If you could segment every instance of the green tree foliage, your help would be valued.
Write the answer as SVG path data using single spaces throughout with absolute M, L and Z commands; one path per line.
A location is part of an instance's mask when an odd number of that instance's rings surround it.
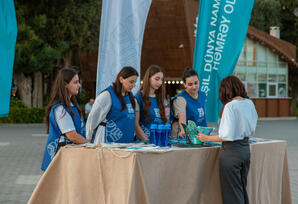
M 17 82 L 19 95 L 27 106 L 31 106 L 31 104 L 34 106 L 42 104 L 38 99 L 42 97 L 43 76 L 39 73 L 45 74 L 49 74 L 54 66 L 72 66 L 73 62 L 72 58 L 77 55 L 77 50 L 80 49 L 87 51 L 92 51 L 98 47 L 100 18 L 101 0 L 15 0 L 16 11 L 18 26 L 18 37 L 16 45 L 15 61 L 14 68 L 15 74 L 14 78 Z
M 298 39 L 297 35 L 298 27 L 298 18 L 294 14 L 294 9 L 298 7 L 298 0 L 255 0 L 255 2 L 250 22 L 250 26 L 251 25 L 257 28 L 266 32 L 270 32 L 269 31 L 270 26 L 280 26 L 280 33 L 281 39 L 285 40 L 292 43 L 298 47 Z
M 47 6 L 43 6 L 41 9 L 40 7 L 38 13 L 46 13 L 47 16 L 46 29 L 39 30 L 38 33 L 42 38 L 46 42 L 50 45 L 55 48 L 59 47 L 61 43 L 67 43 L 69 49 L 83 49 L 88 51 L 92 51 L 98 47 L 101 4 L 101 0 L 52 0 L 47 2 Z
M 56 60 L 60 57 L 60 54 L 63 48 L 55 49 L 46 43 L 42 38 L 37 35 L 35 30 L 44 29 L 46 25 L 46 15 L 42 14 L 38 15 L 32 15 L 31 10 L 29 5 L 19 5 L 16 0 L 16 11 L 18 26 L 18 36 L 16 46 L 15 56 L 14 71 L 17 72 L 22 72 L 28 75 L 37 72 L 48 73 L 50 69 L 54 64 Z
M 17 71 L 22 71 L 26 73 L 30 73 L 38 71 L 45 73 L 55 64 L 58 58 L 63 58 L 62 53 L 72 50 L 82 49 L 88 51 L 92 51 L 98 47 L 100 18 L 101 0 L 39 0 L 15 0 L 18 24 L 18 39 L 16 47 L 16 60 L 15 66 Z
M 298 1 L 296 0 L 280 0 L 281 4 L 281 38 L 287 40 L 287 41 L 292 43 L 292 44 L 296 45 L 296 50 L 298 47 L 298 17 L 294 15 L 294 9 L 298 7 Z
M 281 5 L 279 1 L 280 0 L 255 0 L 254 6 L 251 17 L 250 24 L 251 25 L 265 32 L 269 32 L 270 25 L 271 26 L 281 26 L 280 17 L 280 11 Z

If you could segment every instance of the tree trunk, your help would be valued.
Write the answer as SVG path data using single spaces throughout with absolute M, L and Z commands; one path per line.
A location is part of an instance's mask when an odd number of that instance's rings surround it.
M 68 68 L 72 66 L 72 60 L 73 54 L 72 50 L 67 50 L 69 51 L 65 53 L 63 57 L 64 62 L 64 66 L 62 67 L 67 68 Z
M 32 80 L 31 76 L 26 77 L 23 72 L 18 72 L 17 74 L 16 72 L 14 76 L 17 84 L 19 94 L 21 99 L 25 105 L 31 107 L 32 105 Z
M 33 107 L 36 107 L 41 108 L 43 105 L 43 86 L 42 73 L 40 72 L 35 72 L 34 75 L 34 82 L 33 99 Z

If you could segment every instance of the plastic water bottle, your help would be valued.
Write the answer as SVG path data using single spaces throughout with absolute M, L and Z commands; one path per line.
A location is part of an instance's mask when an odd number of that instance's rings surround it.
M 171 126 L 172 125 L 169 124 L 165 125 L 165 130 L 166 128 L 165 133 L 166 131 L 165 138 L 165 146 L 171 146 L 171 145 L 169 141 L 171 140 Z
M 161 146 L 161 142 L 163 138 L 163 133 L 164 125 L 159 124 L 157 127 L 156 136 L 155 134 L 156 138 L 156 144 L 157 146 Z
M 149 139 L 151 144 L 156 144 L 156 139 L 157 125 L 155 124 L 151 124 L 150 129 L 150 135 Z
M 165 147 L 167 145 L 166 142 L 166 136 L 167 138 L 166 130 L 166 126 L 164 125 L 159 125 L 159 126 L 161 130 L 159 138 L 160 143 L 158 144 L 162 147 Z

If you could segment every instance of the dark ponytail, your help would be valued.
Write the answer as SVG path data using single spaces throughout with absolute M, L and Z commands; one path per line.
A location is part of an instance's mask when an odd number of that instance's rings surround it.
M 188 67 L 187 67 L 183 73 L 183 74 L 182 78 L 184 83 L 186 83 L 186 78 L 194 76 L 197 76 L 198 78 L 198 75 L 196 71 Z

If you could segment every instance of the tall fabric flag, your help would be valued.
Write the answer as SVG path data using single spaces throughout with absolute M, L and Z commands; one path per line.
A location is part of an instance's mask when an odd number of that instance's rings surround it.
M 102 9 L 102 13 L 100 31 L 99 50 L 97 72 L 97 84 L 96 95 L 97 95 L 114 81 L 118 73 L 123 66 L 133 66 L 140 74 L 140 66 L 141 52 L 144 30 L 149 9 L 151 4 L 151 0 L 103 0 Z M 139 77 L 137 83 L 139 85 Z
M 0 85 L 1 89 L 0 94 L 0 117 L 8 116 L 11 90 L 12 78 L 14 58 L 15 48 L 17 33 L 17 25 L 14 4 L 14 0 L 7 1 L 1 0 L 0 3 L 0 71 L 1 69 L 0 78 Z
M 220 81 L 225 77 L 232 74 L 238 60 L 245 39 L 250 18 L 254 2 L 254 0 L 200 0 L 196 40 L 194 55 L 193 69 L 198 71 L 200 83 L 200 90 L 206 93 L 207 97 L 206 107 L 207 111 L 207 122 L 218 122 L 218 118 L 222 105 L 218 98 L 218 92 Z

